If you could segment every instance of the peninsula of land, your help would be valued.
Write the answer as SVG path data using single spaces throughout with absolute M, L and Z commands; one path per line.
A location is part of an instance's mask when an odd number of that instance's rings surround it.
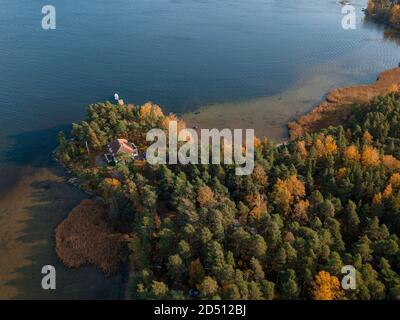
M 400 297 L 399 275 L 400 241 L 400 106 L 399 79 L 400 67 L 382 73 L 375 84 L 333 90 L 325 102 L 290 126 L 292 139 L 286 143 L 277 145 L 267 138 L 255 139 L 255 168 L 250 176 L 235 176 L 234 165 L 150 165 L 139 156 L 146 148 L 145 134 L 152 128 L 168 129 L 168 122 L 178 120 L 182 128 L 186 124 L 173 114 L 165 115 L 159 106 L 149 103 L 141 106 L 100 103 L 89 106 L 86 119 L 72 128 L 71 139 L 60 133 L 57 156 L 61 163 L 71 171 L 75 184 L 101 198 L 101 202 L 83 202 L 56 230 L 57 253 L 65 264 L 74 267 L 87 263 L 96 265 L 106 272 L 116 270 L 118 261 L 129 261 L 130 274 L 127 286 L 127 297 L 137 299 L 313 299 L 322 300 L 345 299 L 392 299 Z M 340 286 L 340 269 L 345 264 L 355 265 L 362 281 L 356 291 L 344 292 Z M 86 228 L 100 231 L 96 236 Z

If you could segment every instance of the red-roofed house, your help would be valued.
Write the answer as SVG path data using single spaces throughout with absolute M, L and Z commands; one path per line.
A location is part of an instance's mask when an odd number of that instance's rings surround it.
M 118 163 L 117 156 L 123 154 L 129 155 L 132 159 L 134 159 L 139 156 L 138 151 L 136 145 L 133 143 L 128 142 L 128 140 L 124 139 L 118 139 L 114 141 L 107 145 L 108 151 L 108 153 L 104 154 L 105 160 L 106 158 L 107 163 Z

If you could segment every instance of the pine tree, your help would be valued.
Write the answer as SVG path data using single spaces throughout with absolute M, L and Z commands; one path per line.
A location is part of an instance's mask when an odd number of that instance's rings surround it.
M 288 269 L 287 271 L 283 271 L 282 274 L 281 279 L 282 277 L 281 284 L 281 290 L 282 298 L 290 300 L 299 298 L 299 290 L 295 271 L 292 269 Z

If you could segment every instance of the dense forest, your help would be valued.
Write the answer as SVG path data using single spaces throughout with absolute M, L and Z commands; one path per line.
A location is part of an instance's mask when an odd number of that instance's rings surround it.
M 389 24 L 394 27 L 400 27 L 400 0 L 369 0 L 368 2 L 367 15 L 371 16 L 376 19 Z
M 233 165 L 150 165 L 141 160 L 125 160 L 112 167 L 96 165 L 95 157 L 102 152 L 108 142 L 121 137 L 134 141 L 142 152 L 146 148 L 145 137 L 147 130 L 154 127 L 167 128 L 168 121 L 177 118 L 173 115 L 165 116 L 159 107 L 150 103 L 140 106 L 124 106 L 102 103 L 89 106 L 86 120 L 73 126 L 71 140 L 60 132 L 58 157 L 78 178 L 82 187 L 101 195 L 105 200 L 114 228 L 129 234 L 130 264 L 133 272 L 128 285 L 131 297 L 135 299 L 192 299 L 196 298 L 221 299 L 400 299 L 400 152 L 400 94 L 393 93 L 385 97 L 379 97 L 366 106 L 355 105 L 350 120 L 343 126 L 332 127 L 290 141 L 284 145 L 278 145 L 267 139 L 255 141 L 255 168 L 250 176 L 236 176 Z M 354 265 L 357 271 L 357 289 L 344 291 L 340 286 L 342 265 Z

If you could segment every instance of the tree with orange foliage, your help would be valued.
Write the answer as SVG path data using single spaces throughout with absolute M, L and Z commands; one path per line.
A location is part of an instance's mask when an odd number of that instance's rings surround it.
M 348 146 L 344 152 L 344 155 L 347 160 L 353 162 L 353 161 L 355 162 L 360 160 L 360 156 L 358 148 L 354 145 L 350 145 L 349 148 Z
M 310 204 L 308 200 L 299 200 L 301 201 L 297 202 L 294 208 L 294 216 L 300 220 L 308 221 L 308 211 Z
M 392 6 L 390 13 L 390 23 L 394 24 L 395 25 L 400 25 L 400 4 L 396 4 Z
M 302 141 L 298 141 L 296 147 L 297 152 L 299 153 L 302 159 L 303 159 L 307 158 L 308 154 L 306 147 L 306 144 L 304 140 L 300 140 Z
M 162 123 L 162 127 L 165 129 L 169 129 L 169 125 L 171 121 L 173 121 L 177 122 L 177 131 L 179 132 L 182 130 L 187 128 L 186 122 L 176 116 L 175 114 L 171 113 L 163 119 Z
M 317 139 L 314 145 L 315 148 L 317 152 L 318 157 L 319 156 L 323 156 L 325 154 L 325 150 L 323 142 L 321 139 Z
M 278 178 L 278 179 L 274 187 L 273 198 L 275 205 L 285 214 L 287 214 L 289 210 L 293 197 L 287 186 L 287 184 L 282 180 Z
M 400 168 L 400 161 L 391 155 L 385 155 L 383 158 L 382 162 L 385 167 L 390 170 L 399 170 Z
M 305 196 L 305 187 L 304 183 L 300 180 L 294 174 L 285 180 L 278 179 L 274 187 L 274 191 L 273 196 L 274 202 L 284 213 L 288 213 L 291 204 L 295 198 L 300 198 Z
M 400 188 L 400 173 L 395 173 L 391 176 L 390 180 L 390 184 L 394 187 L 392 188 Z
M 150 116 L 153 117 L 160 117 L 164 116 L 164 115 L 161 108 L 157 105 L 150 102 L 148 102 L 146 103 L 140 107 L 140 112 L 141 118 L 145 118 Z
M 327 154 L 330 155 L 335 153 L 337 149 L 337 146 L 336 142 L 333 137 L 329 135 L 329 136 L 326 137 L 325 142 L 325 149 Z
M 267 209 L 267 203 L 264 196 L 259 193 L 258 193 L 254 195 L 249 195 L 246 197 L 246 201 L 248 205 L 249 209 L 250 207 L 249 215 L 255 218 L 259 218 L 264 214 L 266 213 Z
M 345 167 L 343 167 L 339 169 L 337 173 L 337 178 L 341 178 L 345 177 L 348 171 L 349 170 Z
M 208 203 L 212 202 L 214 199 L 214 194 L 212 190 L 206 185 L 204 186 L 199 187 L 197 200 L 200 206 L 201 207 L 205 206 Z
M 380 192 L 376 194 L 375 194 L 373 198 L 372 203 L 375 205 L 380 205 L 382 202 L 382 193 Z
M 285 179 L 285 183 L 289 191 L 293 196 L 298 197 L 304 197 L 305 195 L 305 186 L 303 182 L 296 177 L 298 176 L 292 175 L 286 181 Z
M 371 144 L 373 141 L 373 136 L 367 131 L 365 131 L 363 135 L 363 139 L 364 143 L 369 144 Z
M 342 298 L 344 294 L 340 286 L 339 280 L 336 276 L 330 275 L 330 273 L 326 271 L 320 271 L 315 277 L 312 286 L 312 293 L 313 299 L 318 300 L 336 300 Z
M 327 137 L 322 137 L 317 139 L 314 146 L 317 152 L 318 156 L 323 157 L 321 156 L 326 156 L 334 154 L 337 150 L 337 146 L 336 142 L 332 136 L 328 135 Z
M 365 146 L 363 149 L 361 157 L 361 163 L 365 166 L 378 166 L 380 163 L 380 155 L 377 149 L 374 148 L 370 146 Z
M 268 183 L 268 177 L 264 169 L 261 165 L 256 165 L 254 169 L 252 174 L 252 178 L 260 185 L 264 187 L 266 187 Z
M 255 136 L 254 137 L 254 148 L 258 148 L 262 147 L 262 144 L 260 139 Z
M 117 179 L 111 178 L 106 178 L 103 180 L 103 184 L 106 189 L 110 189 L 114 190 L 119 188 L 121 186 L 121 182 Z
M 387 199 L 391 198 L 391 197 L 393 193 L 393 189 L 391 184 L 389 184 L 385 189 L 382 195 L 383 199 Z

